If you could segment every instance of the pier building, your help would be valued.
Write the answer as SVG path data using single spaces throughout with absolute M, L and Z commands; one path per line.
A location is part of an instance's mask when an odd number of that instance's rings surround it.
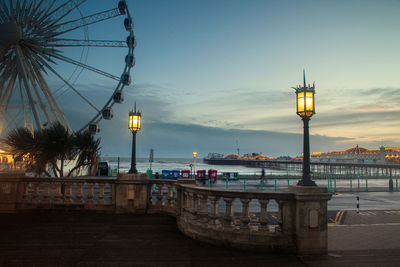
M 343 163 L 366 164 L 383 164 L 400 163 L 400 147 L 386 147 L 382 146 L 377 150 L 370 150 L 364 147 L 357 146 L 341 151 L 337 151 L 325 153 L 318 153 L 314 152 L 311 156 L 311 162 L 320 163 Z

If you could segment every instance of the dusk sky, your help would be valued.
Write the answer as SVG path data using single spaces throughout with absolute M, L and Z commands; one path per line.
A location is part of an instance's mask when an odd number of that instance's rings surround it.
M 155 157 L 191 157 L 191 151 L 198 151 L 201 158 L 209 152 L 235 153 L 237 140 L 242 153 L 259 152 L 272 156 L 301 154 L 302 148 L 302 122 L 295 112 L 295 92 L 290 88 L 302 83 L 302 70 L 306 70 L 307 82 L 316 84 L 316 113 L 310 122 L 311 150 L 325 152 L 345 149 L 358 144 L 376 150 L 380 145 L 399 146 L 400 112 L 400 35 L 398 31 L 400 23 L 400 1 L 260 1 L 226 0 L 176 1 L 128 1 L 129 10 L 133 15 L 137 45 L 135 51 L 136 64 L 132 73 L 133 84 L 124 89 L 125 101 L 114 108 L 114 120 L 101 122 L 102 155 L 130 156 L 131 134 L 127 128 L 128 114 L 135 101 L 142 112 L 143 126 L 137 137 L 139 157 L 147 157 L 150 149 L 155 148 Z M 87 63 L 119 76 L 122 71 L 126 49 L 91 49 Z M 116 83 L 85 71 L 75 84 L 89 97 L 101 101 L 109 97 Z M 125 40 L 127 34 L 122 25 L 123 17 L 89 27 L 91 39 Z M 81 9 L 85 15 L 113 8 L 119 1 L 100 1 L 88 0 Z M 85 107 L 68 101 L 68 94 L 59 99 L 72 121 L 85 117 Z

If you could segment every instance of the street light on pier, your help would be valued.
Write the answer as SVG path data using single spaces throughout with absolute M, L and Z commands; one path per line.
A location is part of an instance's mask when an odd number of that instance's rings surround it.
M 132 143 L 132 150 L 131 163 L 131 167 L 129 171 L 130 174 L 135 173 L 137 173 L 136 164 L 136 133 L 140 130 L 141 126 L 141 112 L 137 111 L 136 110 L 136 102 L 135 104 L 135 109 L 129 113 L 129 129 L 131 130 L 133 138 Z
M 196 157 L 198 153 L 199 152 L 191 152 L 193 153 L 194 161 L 193 167 L 193 171 L 194 177 L 196 174 L 195 175 L 196 168 Z
M 310 156 L 309 133 L 309 123 L 310 119 L 315 113 L 315 103 L 314 99 L 315 91 L 315 84 L 306 86 L 305 72 L 303 69 L 303 86 L 292 87 L 296 92 L 297 111 L 296 113 L 302 118 L 304 127 L 303 140 L 303 174 L 302 179 L 296 185 L 303 186 L 316 186 L 315 182 L 311 180 L 310 169 Z

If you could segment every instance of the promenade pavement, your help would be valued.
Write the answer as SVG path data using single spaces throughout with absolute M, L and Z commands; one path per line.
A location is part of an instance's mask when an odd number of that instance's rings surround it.
M 84 212 L 51 212 L 16 214 L 0 214 L 0 266 L 399 266 L 400 258 L 400 220 L 400 214 L 381 211 L 367 215 L 350 212 L 343 212 L 337 223 L 329 223 L 329 254 L 322 256 L 270 255 L 262 253 L 242 251 L 223 247 L 218 247 L 192 240 L 180 233 L 176 225 L 175 218 L 162 215 L 121 215 Z

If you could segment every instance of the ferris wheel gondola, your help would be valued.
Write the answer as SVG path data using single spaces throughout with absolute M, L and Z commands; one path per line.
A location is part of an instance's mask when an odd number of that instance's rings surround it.
M 71 131 L 79 131 L 88 130 L 94 133 L 99 133 L 99 122 L 103 119 L 109 120 L 113 118 L 113 105 L 123 103 L 123 89 L 131 84 L 131 68 L 135 66 L 134 51 L 136 44 L 133 29 L 133 21 L 125 0 L 119 1 L 117 7 L 107 10 L 84 16 L 80 9 L 86 0 L 53 1 L 10 0 L 7 4 L 4 0 L 0 2 L 0 100 L 0 130 L 21 126 L 40 129 L 56 121 L 61 123 Z M 125 59 L 120 62 L 124 65 L 121 75 L 111 74 L 87 63 L 82 53 L 78 59 L 68 56 L 65 51 L 72 48 L 79 49 L 86 49 L 93 47 L 106 49 L 127 48 Z M 115 86 L 101 102 L 94 103 L 92 99 L 86 95 L 85 90 L 76 85 L 76 81 L 80 75 L 78 68 L 113 81 Z M 120 16 L 125 17 L 120 24 L 128 33 L 126 41 L 104 40 L 90 40 L 88 26 L 103 22 L 117 20 Z M 69 91 L 90 110 L 88 120 L 73 129 L 70 125 L 70 119 L 64 111 L 63 105 L 57 98 Z M 75 67 L 74 73 L 69 77 L 56 69 L 61 64 L 66 64 Z M 50 85 L 48 79 L 50 74 L 61 83 L 61 87 L 57 89 Z M 84 39 L 68 38 L 78 31 L 83 32 Z

